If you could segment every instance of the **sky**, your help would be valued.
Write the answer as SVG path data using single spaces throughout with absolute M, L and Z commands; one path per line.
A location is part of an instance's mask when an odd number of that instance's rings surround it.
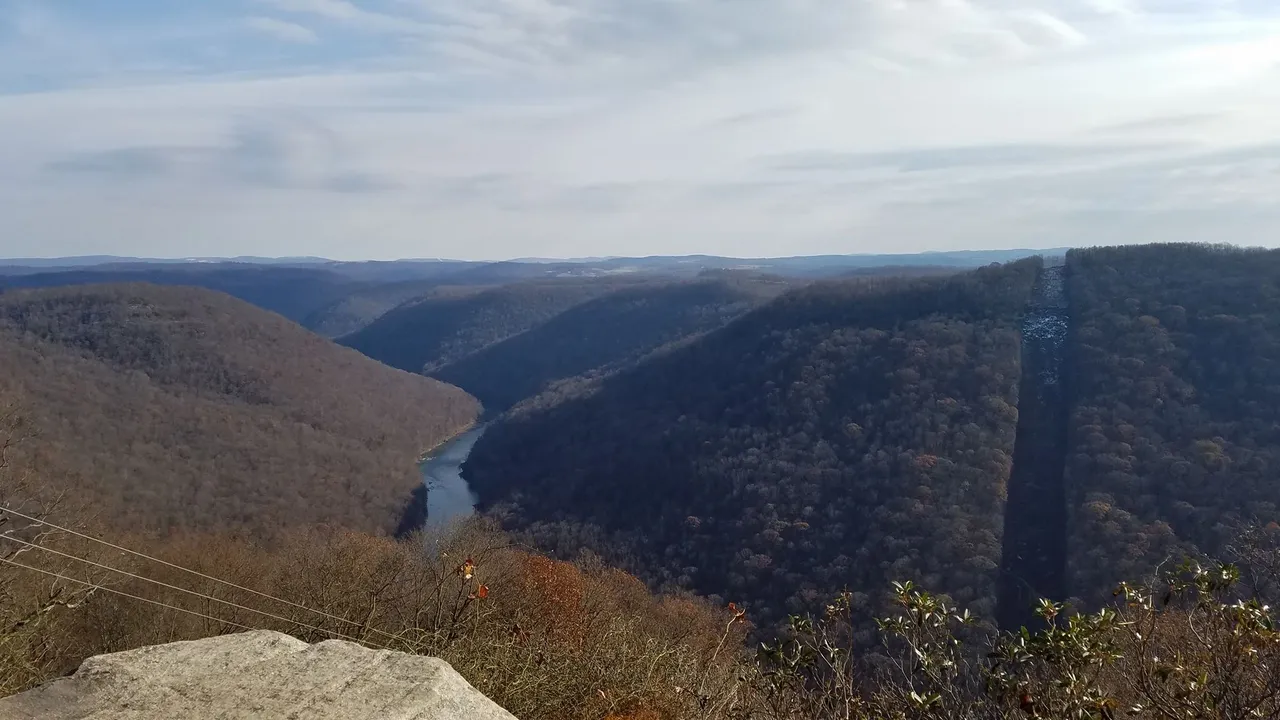
M 1273 0 L 189 0 L 0 0 L 0 258 L 107 254 L 141 256 L 324 256 L 338 259 L 567 257 L 706 253 L 741 257 L 1073 246 L 1161 241 L 1280 245 L 1280 3 Z

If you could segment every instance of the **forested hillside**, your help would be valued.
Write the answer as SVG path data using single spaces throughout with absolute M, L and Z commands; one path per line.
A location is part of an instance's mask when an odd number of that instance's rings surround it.
M 1031 260 L 943 279 L 842 281 L 796 290 L 716 331 L 599 381 L 585 392 L 522 406 L 491 428 L 476 447 L 465 470 L 483 504 L 544 548 L 570 554 L 587 547 L 633 569 L 654 585 L 687 587 L 743 603 L 765 627 L 787 613 L 818 607 L 843 586 L 852 589 L 859 612 L 880 608 L 889 580 L 915 578 L 990 618 L 994 608 L 1005 493 L 1014 441 L 1019 367 L 1018 317 L 1028 300 L 1039 262 Z
M 475 400 L 456 388 L 391 369 L 323 339 L 286 320 L 225 295 L 204 290 L 135 284 L 8 292 L 0 297 L 0 394 L 13 399 L 33 417 L 47 474 L 67 473 L 79 499 L 91 502 L 105 521 L 130 529 L 223 528 L 270 531 L 285 525 L 324 522 L 371 531 L 392 529 L 418 479 L 415 457 L 474 421 L 478 410 Z
M 1280 252 L 1185 245 L 1158 245 L 1073 251 L 1069 256 L 1070 293 L 1076 316 L 1070 349 L 1075 368 L 1075 400 L 1071 418 L 1071 451 L 1067 471 L 1072 513 L 1069 552 L 1074 593 L 1088 599 L 1104 599 L 1118 580 L 1147 576 L 1156 565 L 1194 552 L 1220 553 L 1239 522 L 1255 519 L 1264 524 L 1279 520 L 1280 471 Z
M 1103 718 L 1280 717 L 1280 645 L 1274 609 L 1280 586 L 1280 251 L 1169 245 L 1072 251 L 1064 266 L 1032 259 L 958 274 L 885 268 L 899 277 L 849 277 L 803 286 L 746 271 L 551 280 L 469 288 L 415 276 L 348 292 L 317 317 L 359 323 L 402 293 L 415 293 L 363 338 L 408 366 L 465 384 L 501 413 L 475 447 L 465 473 L 488 515 L 400 539 L 387 538 L 419 480 L 414 457 L 476 421 L 480 403 L 457 387 L 387 367 L 268 312 L 211 290 L 136 284 L 8 291 L 0 297 L 0 662 L 0 696 L 62 675 L 88 655 L 257 627 L 445 658 L 477 688 L 528 720 L 813 720 L 819 718 Z M 1042 594 L 1079 597 L 1076 609 L 1045 601 L 1034 616 L 1025 609 Z M 1027 632 L 990 635 L 999 595 L 1001 623 Z M 164 559 L 160 566 L 98 538 Z M 702 593 L 652 596 L 643 586 Z
M 780 293 L 789 286 L 783 279 L 735 273 L 715 273 L 697 281 L 653 282 L 619 290 L 571 308 L 536 327 L 478 351 L 430 373 L 434 377 L 461 387 L 482 401 L 487 410 L 500 411 L 541 392 L 557 380 L 611 371 L 661 346 L 718 327 Z
M 302 325 L 324 336 L 334 338 L 351 334 L 367 326 L 389 311 L 406 302 L 417 298 L 438 297 L 459 297 L 489 289 L 483 286 L 441 286 L 436 279 L 405 281 L 372 285 L 355 291 L 311 313 L 301 321 Z
M 328 269 L 271 266 L 228 263 L 209 265 L 194 263 L 177 265 L 106 266 L 55 272 L 0 276 L 0 288 L 17 289 L 112 283 L 148 283 L 157 285 L 202 287 L 223 292 L 296 321 L 301 321 L 316 310 L 336 302 L 361 286 L 350 278 Z
M 570 279 L 519 283 L 491 288 L 480 293 L 458 296 L 447 294 L 426 296 L 402 304 L 359 331 L 341 338 L 339 342 L 393 367 L 412 372 L 433 371 L 476 351 L 536 326 L 576 305 L 629 284 L 635 280 Z

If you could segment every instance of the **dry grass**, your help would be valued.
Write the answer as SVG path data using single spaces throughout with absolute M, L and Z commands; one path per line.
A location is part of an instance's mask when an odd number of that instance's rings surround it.
M 15 413 L 0 412 L 0 506 L 36 518 L 20 521 L 8 510 L 0 516 L 0 621 L 0 695 L 17 692 L 73 670 L 87 656 L 259 628 L 283 631 L 311 643 L 339 637 L 372 646 L 443 657 L 480 690 L 524 720 L 696 719 L 721 717 L 736 700 L 745 621 L 726 610 L 692 597 L 655 597 L 638 579 L 589 559 L 577 564 L 554 561 L 518 547 L 483 519 L 402 541 L 325 527 L 283 531 L 264 542 L 220 534 L 174 534 L 164 538 L 108 535 L 90 527 L 27 458 L 14 453 L 26 430 Z M 52 528 L 48 522 L 153 555 L 160 563 Z M 40 574 L 36 570 L 88 581 L 89 586 Z
M 83 657 L 147 645 L 235 632 L 242 626 L 279 630 L 311 642 L 343 636 L 371 645 L 445 658 L 479 690 L 524 720 L 680 719 L 712 717 L 728 707 L 746 627 L 726 611 L 694 598 L 656 598 L 636 578 L 593 562 L 578 565 L 550 560 L 511 546 L 505 536 L 481 520 L 448 531 L 401 542 L 338 530 L 314 529 L 292 533 L 267 546 L 215 535 L 174 537 L 159 545 L 156 553 L 166 561 L 305 606 L 314 613 L 120 553 L 103 559 L 108 564 L 206 597 L 201 597 L 122 576 L 106 581 L 110 588 L 221 619 L 215 621 L 98 592 L 77 607 L 51 613 L 36 633 L 10 637 L 0 653 L 11 658 L 28 658 L 29 671 L 2 690 L 13 692 L 73 668 Z M 218 603 L 213 598 L 267 613 L 272 617 Z
M 744 641 L 750 628 L 738 613 L 691 596 L 653 596 L 638 579 L 589 559 L 578 563 L 557 562 L 514 546 L 492 524 L 475 520 L 447 531 L 400 541 L 326 528 L 295 531 L 265 545 L 219 535 L 189 535 L 152 543 L 153 552 L 169 562 L 298 604 L 286 604 L 119 552 L 99 552 L 92 560 L 189 591 L 185 592 L 109 573 L 35 550 L 21 557 L 48 570 L 91 579 L 101 585 L 217 619 L 162 609 L 104 591 L 66 595 L 68 587 L 6 567 L 0 570 L 0 692 L 14 692 L 70 670 L 89 655 L 237 631 L 240 626 L 278 630 L 314 642 L 342 635 L 372 646 L 442 657 L 481 691 L 523 720 L 817 720 L 838 706 L 855 718 L 890 717 L 1025 718 L 1027 705 L 953 684 L 937 709 L 919 709 L 913 677 L 876 683 L 854 662 L 846 685 L 778 682 L 745 656 Z M 1040 717 L 1078 717 L 1050 709 L 1105 706 L 1068 695 L 1061 687 L 1078 687 L 1118 707 L 1145 707 L 1135 717 L 1253 717 L 1280 717 L 1280 635 L 1263 615 L 1246 627 L 1243 607 L 1197 603 L 1154 610 L 1130 604 L 1103 634 L 1062 641 L 1113 659 L 1080 672 L 1063 664 L 1059 650 L 1020 663 L 1014 683 Z M 46 534 L 40 544 L 87 557 L 88 544 Z M 983 674 L 977 657 L 956 655 L 975 678 Z M 125 546 L 144 547 L 144 539 L 119 539 Z M 821 643 L 810 648 L 816 656 L 831 649 Z M 1206 707 L 1232 710 L 1195 716 Z M 830 703 L 834 691 L 845 694 L 842 702 Z M 1075 685 L 1062 686 L 1063 677 L 1076 677 Z

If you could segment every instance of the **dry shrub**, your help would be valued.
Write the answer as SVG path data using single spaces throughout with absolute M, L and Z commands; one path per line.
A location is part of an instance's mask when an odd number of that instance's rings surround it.
M 580 565 L 550 560 L 516 548 L 493 525 L 479 520 L 402 542 L 324 527 L 290 532 L 266 543 L 215 535 L 179 536 L 149 543 L 158 559 L 256 591 L 241 590 L 170 566 L 119 553 L 107 557 L 108 564 L 165 585 L 121 576 L 105 581 L 110 588 L 178 609 L 167 609 L 110 593 L 99 593 L 46 627 L 45 638 L 58 638 L 54 660 L 29 676 L 38 680 L 69 669 L 86 656 L 147 645 L 238 632 L 244 627 L 274 629 L 312 642 L 339 637 L 373 646 L 442 657 L 476 687 L 523 720 L 601 720 L 605 717 L 672 720 L 716 717 L 732 700 L 744 626 L 740 618 L 693 598 L 657 598 L 633 577 L 591 561 Z M 132 537 L 119 544 L 141 548 L 146 542 Z
M 522 618 L 548 638 L 575 648 L 580 648 L 588 633 L 588 613 L 583 601 L 587 590 L 584 574 L 573 565 L 536 555 L 524 555 L 519 558 L 520 569 L 514 587 L 515 597 L 521 599 Z
M 652 596 L 636 578 L 590 561 L 578 564 L 548 560 L 511 546 L 501 533 L 481 520 L 402 543 L 338 530 L 316 529 L 289 534 L 266 546 L 217 536 L 174 538 L 163 546 L 165 559 L 305 605 L 307 611 L 159 566 L 146 570 L 148 576 L 272 613 L 275 619 L 132 580 L 112 587 L 236 623 L 279 630 L 313 641 L 341 633 L 370 645 L 443 657 L 478 689 L 524 720 L 811 720 L 829 717 L 834 707 L 857 717 L 1019 718 L 1032 706 L 1042 718 L 1078 717 L 1065 709 L 1186 704 L 1192 710 L 1208 707 L 1195 693 L 1223 695 L 1214 706 L 1265 707 L 1274 718 L 1280 638 L 1260 611 L 1249 632 L 1241 634 L 1246 606 L 1205 604 L 1194 593 L 1188 605 L 1130 604 L 1116 617 L 1053 636 L 1034 636 L 1026 657 L 1020 655 L 998 676 L 976 655 L 950 642 L 951 610 L 929 610 L 924 596 L 905 595 L 910 624 L 895 632 L 917 648 L 944 648 L 954 676 L 936 687 L 920 681 L 915 660 L 904 665 L 904 678 L 883 677 L 853 662 L 847 684 L 820 683 L 821 672 L 795 684 L 744 659 L 742 645 L 750 629 L 740 611 L 715 607 L 694 596 Z M 235 631 L 229 624 L 147 606 L 108 594 L 95 596 L 48 628 L 61 634 L 55 652 L 98 652 Z M 843 645 L 838 634 L 825 641 L 793 655 L 797 659 L 834 653 Z M 1071 665 L 1079 647 L 1106 662 Z M 1266 661 L 1237 667 L 1219 662 L 1252 654 Z M 921 618 L 936 617 L 942 625 L 933 629 L 918 627 Z M 937 695 L 938 711 L 917 706 Z M 1177 658 L 1170 670 L 1153 659 Z M 964 680 L 986 677 L 989 687 Z M 827 657 L 844 664 L 845 654 Z M 1199 689 L 1204 677 L 1212 693 Z
M 664 720 L 663 716 L 655 711 L 646 709 L 642 709 L 626 715 L 619 715 L 611 714 L 606 716 L 605 720 Z
M 266 540 L 213 533 L 149 537 L 100 532 L 70 508 L 28 457 L 15 464 L 14 441 L 26 432 L 18 416 L 0 410 L 0 504 L 152 556 L 126 552 L 9 515 L 0 518 L 0 558 L 91 583 L 86 586 L 5 564 L 0 565 L 0 695 L 15 692 L 74 669 L 85 657 L 148 645 L 214 636 L 250 628 L 278 630 L 311 642 L 334 638 L 444 658 L 480 690 L 524 720 L 682 719 L 720 717 L 734 703 L 745 623 L 730 612 L 693 598 L 657 598 L 637 579 L 590 558 L 580 563 L 557 562 L 513 546 L 494 524 L 478 519 L 402 541 L 326 527 L 282 531 Z
M 453 642 L 430 649 L 451 663 L 478 688 L 522 719 L 601 719 L 610 715 L 669 718 L 714 718 L 709 695 L 699 697 L 698 688 L 718 688 L 733 681 L 738 652 L 729 652 L 717 661 L 713 655 L 718 644 L 740 649 L 738 625 L 725 611 L 706 605 L 684 605 L 682 615 L 674 615 L 635 578 L 592 561 L 578 564 L 555 561 L 506 546 L 493 528 L 477 521 L 461 531 L 472 547 L 454 545 L 451 557 L 475 557 L 476 577 L 490 588 L 485 610 L 476 612 L 477 621 Z
M 51 528 L 47 521 L 89 533 L 85 510 L 58 489 L 30 444 L 34 431 L 14 404 L 0 403 L 0 696 L 23 690 L 74 666 L 75 649 L 70 646 L 64 628 L 68 612 L 79 607 L 91 597 L 92 587 L 57 577 L 73 575 L 95 582 L 104 574 L 90 566 L 82 566 L 72 558 L 81 557 L 101 563 L 105 557 L 102 549 L 74 535 Z
M 1269 608 L 1235 593 L 1236 570 L 1190 566 L 1170 576 L 1161 590 L 1126 590 L 1122 607 L 1059 624 L 1042 634 L 1001 638 L 990 655 L 971 651 L 951 625 L 963 615 L 903 585 L 903 617 L 886 621 L 888 659 L 905 642 L 899 676 L 875 671 L 849 654 L 847 626 L 798 619 L 793 641 L 758 665 L 743 656 L 750 627 L 743 612 L 691 596 L 653 596 L 638 579 L 589 558 L 573 563 L 550 560 L 514 546 L 492 523 L 479 519 L 401 542 L 327 527 L 284 532 L 267 542 L 213 534 L 164 538 L 111 538 L 120 545 L 145 549 L 165 563 L 110 549 L 31 521 L 16 525 L 10 516 L 0 534 L 0 556 L 100 585 L 97 591 L 6 565 L 0 566 L 0 693 L 17 691 L 69 670 L 88 655 L 257 628 L 278 630 L 312 642 L 338 637 L 382 648 L 442 657 L 485 694 L 523 720 L 813 720 L 826 717 L 1015 718 L 1107 718 L 1122 708 L 1136 717 L 1280 717 L 1280 632 Z M 78 521 L 33 473 L 16 473 L 0 451 L 0 503 L 63 524 Z M 125 571 L 135 578 L 77 562 L 76 557 Z M 848 596 L 831 607 L 848 611 Z M 32 549 L 28 542 L 66 555 Z

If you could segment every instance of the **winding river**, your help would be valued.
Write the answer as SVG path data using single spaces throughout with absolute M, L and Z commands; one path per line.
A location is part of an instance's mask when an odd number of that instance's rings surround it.
M 427 495 L 427 528 L 437 528 L 448 524 L 455 519 L 473 514 L 476 499 L 462 475 L 461 468 L 476 443 L 486 430 L 487 425 L 480 425 L 451 441 L 422 463 L 421 468 Z

